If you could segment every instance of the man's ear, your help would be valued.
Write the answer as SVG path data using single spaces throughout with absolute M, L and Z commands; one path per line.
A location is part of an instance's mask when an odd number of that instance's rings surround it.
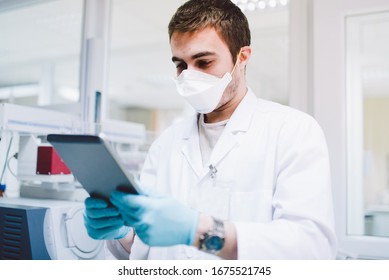
M 242 69 L 244 69 L 246 66 L 251 56 L 251 54 L 252 50 L 250 46 L 245 46 L 243 47 L 242 47 L 240 52 L 241 52 L 239 59 L 239 67 Z

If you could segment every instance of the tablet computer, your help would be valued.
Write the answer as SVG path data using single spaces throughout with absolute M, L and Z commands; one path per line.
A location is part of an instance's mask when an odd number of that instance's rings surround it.
M 90 195 L 94 197 L 99 197 L 108 200 L 112 191 L 116 189 L 133 194 L 139 194 L 140 190 L 136 183 L 135 179 L 132 174 L 126 171 L 122 165 L 117 155 L 101 137 L 93 135 L 54 134 L 49 134 L 47 137 L 48 142 L 51 144 L 79 182 Z

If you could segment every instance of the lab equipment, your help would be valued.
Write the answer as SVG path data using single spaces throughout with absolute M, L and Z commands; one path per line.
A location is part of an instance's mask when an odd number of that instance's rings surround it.
M 37 165 L 36 170 L 37 174 L 45 174 L 49 175 L 62 174 L 69 174 L 71 173 L 69 169 L 63 161 L 59 156 L 53 147 L 47 146 L 40 146 L 39 148 L 38 146 L 37 161 Z
M 47 209 L 42 207 L 7 205 L 4 206 L 0 204 L 0 259 L 51 259 L 46 248 L 43 236 L 44 236 L 43 231 L 44 227 L 42 225 Z
M 366 210 L 365 215 L 365 235 L 374 236 L 386 237 L 389 236 L 389 207 L 385 205 L 370 205 L 370 207 Z
M 2 184 L 0 184 L 0 197 L 3 197 L 4 196 L 5 188 L 6 190 L 6 185 Z
M 84 208 L 83 203 L 79 202 L 43 199 L 19 198 L 0 199 L 0 259 L 99 259 L 104 259 L 103 243 L 89 237 L 83 224 L 83 218 Z
M 35 108 L 3 103 L 0 106 L 0 131 L 1 135 L 0 150 L 1 174 L 4 169 L 4 181 L 0 183 L 6 186 L 6 196 L 0 199 L 0 220 L 5 223 L 0 224 L 0 259 L 105 259 L 104 241 L 92 239 L 88 234 L 84 225 L 84 201 L 89 195 L 68 171 L 59 158 L 55 155 L 53 147 L 46 140 L 46 135 L 52 133 L 83 133 L 87 131 L 93 131 L 97 133 L 103 133 L 116 148 L 132 148 L 121 157 L 125 164 L 137 170 L 143 161 L 143 156 L 140 152 L 134 163 L 131 151 L 137 152 L 138 145 L 142 145 L 146 134 L 145 127 L 140 124 L 106 120 L 99 124 L 81 123 L 78 115 L 39 108 Z M 9 217 L 16 217 L 17 221 L 14 225 L 19 231 L 17 235 L 7 234 L 9 222 L 6 222 Z
M 136 183 L 133 175 L 125 170 L 121 164 L 119 158 L 106 142 L 100 137 L 92 135 L 72 135 L 50 134 L 46 138 L 54 147 L 70 169 L 75 177 L 87 191 L 92 196 L 102 198 L 108 201 L 112 191 L 119 188 L 123 191 L 133 194 L 139 194 L 140 190 Z

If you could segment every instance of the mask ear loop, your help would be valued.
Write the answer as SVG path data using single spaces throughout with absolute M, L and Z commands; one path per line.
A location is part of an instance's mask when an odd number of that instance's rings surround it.
M 236 62 L 231 72 L 231 76 L 235 70 L 235 69 L 238 64 L 240 57 L 240 56 L 242 52 L 242 48 L 240 48 L 239 53 L 238 53 Z

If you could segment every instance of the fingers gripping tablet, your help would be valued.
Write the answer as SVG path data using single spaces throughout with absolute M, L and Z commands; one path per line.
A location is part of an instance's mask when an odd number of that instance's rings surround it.
M 115 153 L 110 148 L 104 140 L 98 136 L 90 135 L 53 134 L 52 134 L 47 135 L 48 142 L 52 145 L 61 158 L 72 172 L 74 176 L 91 196 L 103 198 L 108 200 L 112 191 L 116 189 L 133 194 L 139 194 L 139 189 L 133 176 L 127 172 L 122 166 Z

